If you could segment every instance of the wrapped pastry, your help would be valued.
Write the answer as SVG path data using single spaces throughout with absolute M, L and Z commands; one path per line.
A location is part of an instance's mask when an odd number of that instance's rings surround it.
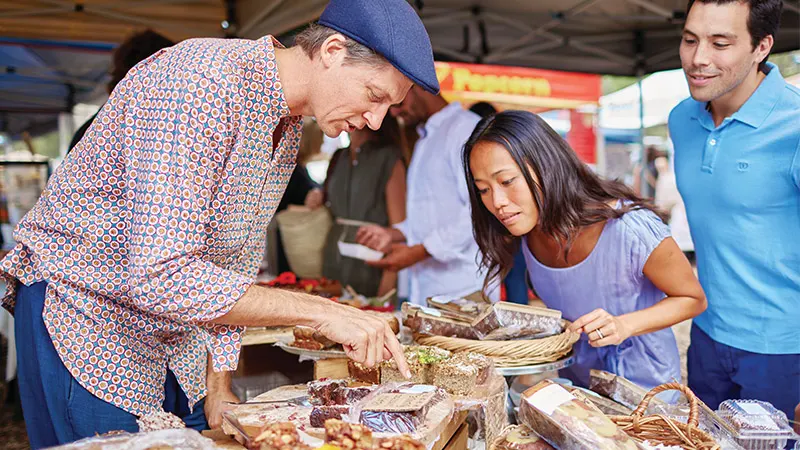
M 559 385 L 546 380 L 524 392 L 520 407 L 521 421 L 534 430 L 551 445 L 562 450 L 580 450 L 587 449 L 610 450 L 637 450 L 636 442 L 615 425 L 609 418 L 593 405 L 578 398 Z
M 491 303 L 475 300 L 471 300 L 461 297 L 436 296 L 427 299 L 427 303 L 428 307 L 450 312 L 465 321 L 471 322 L 484 313 L 486 309 L 490 307 Z
M 332 405 L 330 406 L 315 406 L 312 411 L 310 417 L 310 425 L 316 428 L 320 428 L 324 427 L 327 420 L 332 419 L 340 420 L 349 414 L 350 410 L 350 406 L 346 405 Z
M 467 339 L 479 339 L 480 337 L 470 322 L 447 317 L 447 312 L 418 306 L 408 303 L 404 303 L 402 309 L 404 320 L 404 324 L 410 328 L 414 333 L 450 337 L 455 337 Z
M 491 445 L 490 450 L 553 450 L 555 449 L 528 427 L 524 425 L 517 425 L 507 428 Z
M 539 338 L 559 334 L 562 330 L 562 319 L 560 311 L 555 310 L 505 302 L 494 303 L 491 308 L 473 322 L 476 334 L 482 339 L 510 339 L 518 337 Z
M 475 366 L 478 371 L 477 384 L 482 385 L 486 383 L 489 379 L 494 370 L 494 363 L 492 359 L 482 354 L 471 352 L 459 352 L 454 355 L 454 358 L 459 358 Z
M 468 396 L 474 391 L 477 384 L 478 376 L 478 371 L 477 367 L 464 358 L 454 357 L 435 364 L 431 367 L 431 384 L 442 388 L 452 395 L 461 396 Z
M 313 381 L 308 383 L 307 393 L 308 391 L 309 402 L 314 405 L 331 405 L 342 404 L 337 401 L 341 395 L 341 391 L 349 385 L 347 380 L 328 379 L 324 378 L 322 379 Z

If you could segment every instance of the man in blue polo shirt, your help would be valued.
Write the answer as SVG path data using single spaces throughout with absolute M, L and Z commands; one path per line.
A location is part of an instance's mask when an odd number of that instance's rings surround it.
M 690 388 L 713 409 L 726 399 L 751 398 L 770 402 L 792 418 L 800 397 L 800 153 L 800 91 L 786 83 L 775 65 L 766 62 L 778 28 L 782 6 L 781 0 L 690 0 L 679 53 L 692 97 L 682 102 L 670 114 L 669 127 L 675 150 L 675 168 L 678 186 L 684 200 L 696 252 L 699 277 L 708 299 L 708 310 L 694 320 L 688 359 Z

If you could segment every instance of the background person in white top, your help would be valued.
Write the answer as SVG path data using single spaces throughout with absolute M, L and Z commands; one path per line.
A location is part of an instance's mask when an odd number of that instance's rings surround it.
M 477 260 L 478 248 L 472 233 L 468 191 L 461 161 L 462 148 L 480 118 L 457 103 L 448 104 L 442 96 L 428 93 L 421 89 L 412 88 L 404 101 L 390 109 L 392 115 L 402 120 L 406 126 L 416 126 L 420 137 L 416 144 L 407 176 L 406 220 L 389 228 L 374 226 L 362 227 L 357 234 L 357 242 L 388 254 L 381 260 L 369 264 L 395 271 L 408 268 L 409 288 L 409 302 L 422 305 L 428 297 L 445 294 L 463 295 L 480 290 L 485 276 L 479 268 Z M 492 291 L 490 298 L 497 299 L 497 293 Z

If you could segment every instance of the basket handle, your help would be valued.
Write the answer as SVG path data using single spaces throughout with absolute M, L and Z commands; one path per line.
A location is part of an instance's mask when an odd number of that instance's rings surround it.
M 683 393 L 689 402 L 689 413 L 688 424 L 695 427 L 698 427 L 698 400 L 696 396 L 687 386 L 677 383 L 665 383 L 654 388 L 648 392 L 637 407 L 632 414 L 634 416 L 642 417 L 647 409 L 653 397 L 662 392 L 670 390 L 677 390 Z

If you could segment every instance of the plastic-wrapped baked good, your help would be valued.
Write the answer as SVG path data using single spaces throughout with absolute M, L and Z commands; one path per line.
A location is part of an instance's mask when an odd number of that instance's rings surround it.
M 559 334 L 562 330 L 562 319 L 560 311 L 555 310 L 505 302 L 494 303 L 491 308 L 473 322 L 474 328 L 480 338 L 507 339 L 518 337 L 544 337 Z M 495 330 L 502 330 L 500 334 Z
M 328 419 L 341 419 L 346 416 L 350 410 L 350 406 L 346 405 L 333 405 L 331 406 L 315 406 L 311 412 L 310 417 L 310 424 L 312 427 L 319 428 L 323 427 Z
M 422 307 L 408 303 L 403 303 L 402 310 L 404 319 L 403 322 L 407 326 L 414 332 L 420 334 L 435 335 L 449 337 L 455 337 L 469 339 L 479 339 L 480 337 L 471 322 L 446 317 L 447 313 L 443 311 Z
M 632 410 L 637 408 L 639 404 L 648 392 L 648 390 L 620 376 L 604 371 L 591 369 L 590 374 L 590 389 L 599 394 L 615 401 Z M 657 406 L 665 406 L 665 402 L 656 397 L 651 399 L 650 406 L 651 409 Z
M 174 429 L 181 429 L 186 427 L 185 423 L 178 417 L 171 413 L 161 410 L 163 411 L 157 411 L 141 417 L 136 420 L 139 427 L 140 432 L 147 432 Z
M 485 384 L 489 379 L 494 370 L 494 363 L 492 359 L 482 354 L 471 352 L 459 352 L 452 357 L 456 358 L 460 358 L 475 366 L 478 371 L 477 384 L 480 385 Z
M 175 429 L 164 430 L 145 433 L 117 433 L 87 438 L 69 444 L 49 449 L 53 450 L 128 450 L 132 449 L 163 450 L 173 449 L 178 450 L 214 450 L 219 449 L 212 440 L 204 437 L 193 429 L 184 428 L 179 430 Z
M 320 379 L 308 383 L 308 394 L 310 403 L 314 405 L 330 405 L 343 404 L 338 401 L 342 394 L 342 390 L 348 386 L 348 380 L 326 379 Z
M 794 437 L 793 428 L 789 425 L 786 415 L 769 403 L 755 400 L 725 400 L 720 406 L 717 412 L 721 418 L 727 422 L 734 430 L 734 438 L 739 445 L 748 450 L 784 448 L 788 440 Z
M 435 347 L 423 346 L 409 346 L 403 351 L 412 374 L 411 380 L 407 379 L 400 373 L 394 360 L 384 362 L 381 366 L 381 383 L 401 382 L 411 382 L 419 384 L 423 384 L 430 383 L 431 377 L 430 372 L 430 367 L 442 361 L 449 359 L 451 355 L 449 351 Z
M 587 449 L 610 450 L 637 450 L 636 442 L 616 426 L 612 421 L 593 405 L 578 399 L 561 386 L 546 380 L 524 392 L 520 407 L 521 419 L 526 425 L 533 429 L 551 445 L 562 450 L 582 450 Z
M 478 371 L 477 367 L 464 358 L 453 357 L 432 365 L 431 370 L 431 384 L 443 388 L 450 394 L 460 396 L 465 396 L 469 395 L 474 391 L 477 384 L 478 376 Z
M 516 425 L 508 428 L 498 437 L 491 444 L 490 450 L 554 450 L 554 448 L 539 436 L 535 432 L 525 425 Z
M 333 445 L 341 449 L 346 450 L 354 449 L 359 450 L 371 450 L 373 447 L 373 441 L 372 432 L 369 428 L 362 425 L 349 423 L 339 420 L 331 419 L 325 422 L 325 440 L 327 444 Z
M 407 434 L 427 445 L 437 441 L 455 411 L 453 401 L 445 390 L 428 385 L 422 385 L 410 383 L 393 383 L 382 386 L 352 408 L 347 420 L 351 422 L 358 422 L 368 427 L 374 432 L 381 432 L 397 434 Z
M 421 442 L 406 435 L 395 435 L 376 439 L 373 447 L 377 450 L 425 450 L 426 448 Z

